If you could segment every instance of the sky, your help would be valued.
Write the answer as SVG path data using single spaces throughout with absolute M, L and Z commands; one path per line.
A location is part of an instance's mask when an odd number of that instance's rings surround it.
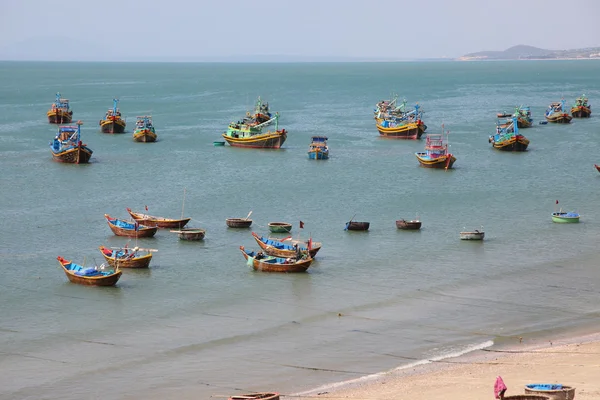
M 576 2 L 552 0 L 424 0 L 420 1 L 382 0 L 304 0 L 300 1 L 280 0 L 121 0 L 115 1 L 73 0 L 56 3 L 38 0 L 0 0 L 0 60 L 105 61 L 270 61 L 392 60 L 455 57 L 482 50 L 501 50 L 520 44 L 555 50 L 600 46 L 600 0 L 580 0 Z

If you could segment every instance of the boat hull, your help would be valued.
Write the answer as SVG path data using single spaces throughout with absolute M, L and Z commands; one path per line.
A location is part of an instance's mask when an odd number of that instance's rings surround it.
M 148 268 L 152 257 L 151 253 L 131 258 L 115 258 L 108 255 L 104 252 L 105 247 L 100 245 L 99 249 L 105 259 L 109 265 L 113 267 L 124 268 Z M 108 250 L 114 254 L 115 250 Z
M 105 218 L 111 230 L 115 235 L 120 236 L 139 238 L 143 238 L 152 237 L 157 233 L 158 227 L 149 227 L 140 225 L 137 230 L 120 227 L 116 225 L 110 221 L 111 217 L 105 214 Z
M 133 134 L 133 140 L 137 142 L 141 142 L 146 143 L 154 142 L 158 139 L 156 133 L 151 130 L 147 129 L 143 129 L 145 130 L 136 130 Z
M 594 167 L 598 170 L 596 171 L 600 172 L 600 166 L 596 164 L 594 164 Z
M 238 138 L 229 136 L 223 133 L 222 136 L 229 145 L 233 147 L 250 148 L 279 149 L 285 142 L 287 137 L 287 133 L 285 130 L 270 132 L 259 134 L 244 138 Z
M 249 228 L 252 224 L 253 221 L 251 219 L 237 218 L 230 218 L 225 220 L 228 227 L 233 228 Z
M 346 227 L 345 230 L 358 231 L 368 231 L 370 224 L 369 222 L 368 222 L 351 221 L 346 223 Z
M 314 260 L 311 257 L 305 260 L 288 264 L 270 263 L 259 260 L 253 257 L 252 263 L 253 269 L 257 271 L 267 272 L 288 273 L 297 273 L 306 272 Z M 243 246 L 240 246 L 240 249 L 243 255 L 247 262 L 248 262 L 249 255 L 245 251 Z
M 572 116 L 566 113 L 555 113 L 548 116 L 546 116 L 547 121 L 551 123 L 568 123 L 572 120 Z
M 456 160 L 456 157 L 452 155 L 448 155 L 440 157 L 434 159 L 430 159 L 426 157 L 426 153 L 416 153 L 416 156 L 421 166 L 428 168 L 443 169 L 448 169 L 452 167 Z
M 396 224 L 397 229 L 406 230 L 418 230 L 420 229 L 422 225 L 421 221 L 412 221 L 402 220 L 398 220 L 397 219 Z
M 66 265 L 70 264 L 70 261 L 64 260 L 61 256 L 57 257 L 57 258 L 65 274 L 70 282 L 84 285 L 93 286 L 114 286 L 118 281 L 122 275 L 122 271 L 116 271 L 113 274 L 104 276 L 95 276 L 89 277 L 77 275 L 73 272 L 66 268 Z
M 533 125 L 533 121 L 520 117 L 517 120 L 517 124 L 518 128 L 528 128 L 532 126 Z
M 127 208 L 127 210 L 131 217 L 137 222 L 149 227 L 168 228 L 166 229 L 183 228 L 192 218 L 177 219 L 158 218 L 141 213 L 133 212 L 131 209 Z
M 72 111 L 56 110 L 51 110 L 47 112 L 47 114 L 48 122 L 52 124 L 62 124 L 71 123 L 72 121 Z
M 395 127 L 383 127 L 380 120 L 378 120 L 376 125 L 379 133 L 381 137 L 387 138 L 398 139 L 420 139 L 426 128 L 426 126 L 422 123 L 417 122 L 411 123 L 407 123 L 403 125 Z
M 325 160 L 329 158 L 329 152 L 327 151 L 313 150 L 308 152 L 308 158 L 314 160 Z
M 577 223 L 581 220 L 579 216 L 575 216 L 571 217 L 564 215 L 558 215 L 557 213 L 553 213 L 552 216 L 552 221 L 556 223 Z
M 589 107 L 581 106 L 575 106 L 577 107 L 572 107 L 571 112 L 572 117 L 577 118 L 589 118 L 591 115 L 591 110 Z
M 176 233 L 177 233 L 180 240 L 193 241 L 199 241 L 204 239 L 206 231 L 201 229 L 191 228 L 186 228 L 188 229 L 171 230 L 171 232 Z
M 473 232 L 460 232 L 460 239 L 463 240 L 483 240 L 485 236 L 484 232 L 475 231 Z
M 99 124 L 100 124 L 101 132 L 104 133 L 113 134 L 120 133 L 124 133 L 126 125 L 125 121 L 121 120 L 101 120 Z
M 286 233 L 290 232 L 292 228 L 292 224 L 286 223 L 275 222 L 273 223 L 269 223 L 268 225 L 270 232 L 275 233 Z
M 64 150 L 57 152 L 51 151 L 54 161 L 65 163 L 80 164 L 88 163 L 92 155 L 93 151 L 86 146 L 80 143 L 76 147 L 68 148 Z
M 296 253 L 294 249 L 281 249 L 268 244 L 263 241 L 256 233 L 252 232 L 252 235 L 259 246 L 266 254 L 273 256 L 280 257 L 284 258 L 295 257 Z M 318 242 L 313 242 L 310 249 L 307 247 L 302 247 L 306 244 L 303 242 L 301 247 L 299 241 L 293 241 L 292 244 L 297 244 L 300 246 L 300 250 L 303 251 L 307 250 L 312 258 L 314 258 L 321 248 L 322 244 Z M 281 243 L 280 241 L 274 240 L 276 242 Z
M 530 143 L 528 139 L 521 135 L 517 135 L 519 136 L 514 136 L 507 140 L 499 142 L 492 142 L 493 148 L 504 151 L 526 151 L 529 144 Z

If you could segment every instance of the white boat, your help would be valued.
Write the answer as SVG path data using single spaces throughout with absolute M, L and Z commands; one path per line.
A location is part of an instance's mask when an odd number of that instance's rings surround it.
M 484 231 L 480 230 L 475 230 L 473 231 L 466 231 L 460 232 L 460 239 L 463 240 L 483 240 L 485 235 Z

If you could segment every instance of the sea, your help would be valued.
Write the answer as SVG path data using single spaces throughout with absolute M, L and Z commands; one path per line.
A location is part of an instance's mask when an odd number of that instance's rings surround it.
M 600 162 L 600 124 L 594 107 L 600 103 L 600 61 L 550 61 L 351 63 L 92 63 L 0 62 L 0 315 L 0 399 L 210 399 L 257 391 L 275 391 L 288 395 L 328 389 L 363 377 L 495 346 L 537 342 L 600 329 L 598 244 L 600 237 L 600 175 L 593 165 Z M 425 141 L 380 139 L 372 115 L 377 102 L 397 95 L 411 107 L 418 102 L 429 134 L 447 131 L 450 150 L 458 159 L 451 170 L 421 168 L 414 153 L 423 150 Z M 247 266 L 239 247 L 258 249 L 250 232 L 268 235 L 268 222 L 291 222 L 293 239 L 320 241 L 323 247 L 306 274 L 257 273 Z M 126 245 L 157 249 L 148 270 L 125 270 L 116 287 L 102 288 L 70 284 L 57 261 L 57 255 L 87 266 L 102 264 L 98 245 L 117 247 Z M 280 115 L 279 126 L 290 132 L 282 150 L 261 150 L 214 146 L 229 123 L 242 118 L 259 97 Z M 82 141 L 94 151 L 89 165 L 54 163 L 48 146 L 58 130 L 45 116 L 57 92 L 70 100 L 74 121 L 82 120 Z M 184 242 L 168 230 L 160 230 L 154 238 L 133 240 L 112 235 L 103 214 L 127 219 L 126 208 L 170 218 L 191 217 L 188 226 L 206 229 L 204 242 Z M 535 125 L 521 131 L 531 142 L 525 153 L 495 151 L 487 140 L 495 131 L 497 112 L 512 112 L 517 105 L 530 106 Z M 593 116 L 563 125 L 539 124 L 549 103 L 564 99 L 569 108 L 582 93 L 589 97 Z M 98 124 L 116 97 L 128 124 L 125 135 L 101 134 Z M 139 115 L 152 115 L 158 136 L 157 143 L 134 143 L 131 130 Z M 308 160 L 307 149 L 313 134 L 329 137 L 330 160 Z M 559 209 L 581 213 L 580 224 L 553 224 L 550 213 Z M 244 218 L 251 212 L 252 228 L 239 231 L 225 226 L 226 218 Z M 396 230 L 396 219 L 421 219 L 421 231 Z M 486 231 L 483 242 L 460 241 L 458 232 L 477 229 Z M 371 222 L 369 232 L 344 231 L 345 224 L 350 220 Z

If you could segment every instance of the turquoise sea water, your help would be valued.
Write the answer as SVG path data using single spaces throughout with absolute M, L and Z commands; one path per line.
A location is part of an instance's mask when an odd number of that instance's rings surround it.
M 4 216 L 0 236 L 0 399 L 160 398 L 209 398 L 249 391 L 273 390 L 294 393 L 387 370 L 422 359 L 453 354 L 493 343 L 513 343 L 519 336 L 529 340 L 566 331 L 597 330 L 600 271 L 597 264 L 597 243 L 600 232 L 600 176 L 592 164 L 600 162 L 600 125 L 594 110 L 600 96 L 597 61 L 473 63 L 239 64 L 0 63 L 0 212 Z M 56 260 L 57 255 L 88 265 L 102 261 L 98 245 L 121 246 L 127 241 L 111 234 L 102 214 L 126 218 L 125 207 L 174 218 L 181 215 L 184 187 L 186 191 L 184 213 L 207 232 L 205 242 L 186 244 L 165 229 L 138 244 L 158 249 L 148 271 L 125 270 L 116 288 L 93 288 L 68 283 Z M 280 275 L 252 272 L 246 265 L 238 247 L 256 248 L 249 231 L 227 229 L 225 218 L 246 216 L 252 210 L 253 230 L 266 235 L 268 221 L 293 222 L 293 235 L 324 242 L 308 274 Z M 428 132 L 439 133 L 443 122 L 450 133 L 451 151 L 458 157 L 453 171 L 420 169 L 414 153 L 423 149 L 424 142 L 379 139 L 372 116 L 374 104 L 394 93 L 423 106 Z M 271 151 L 213 147 L 228 123 L 242 117 L 259 95 L 281 114 L 280 125 L 290 132 L 283 149 Z M 82 139 L 94 152 L 90 165 L 63 165 L 52 161 L 48 145 L 56 131 L 45 115 L 57 91 L 70 100 L 75 119 L 83 120 Z M 522 132 L 532 142 L 527 153 L 494 152 L 487 139 L 495 130 L 495 113 L 530 104 L 536 125 Z M 538 125 L 548 104 L 564 97 L 569 105 L 584 92 L 593 106 L 592 118 L 565 125 Z M 100 134 L 98 123 L 116 96 L 129 125 L 125 135 Z M 153 144 L 133 143 L 131 134 L 136 115 L 152 114 L 159 141 Z M 306 153 L 311 135 L 329 136 L 330 160 L 309 162 Z M 550 216 L 558 199 L 561 208 L 581 212 L 581 224 L 552 224 Z M 421 232 L 396 231 L 394 220 L 418 215 L 424 224 Z M 458 232 L 482 227 L 487 234 L 484 243 L 460 242 Z M 351 218 L 372 223 L 368 233 L 343 231 L 344 224 Z

